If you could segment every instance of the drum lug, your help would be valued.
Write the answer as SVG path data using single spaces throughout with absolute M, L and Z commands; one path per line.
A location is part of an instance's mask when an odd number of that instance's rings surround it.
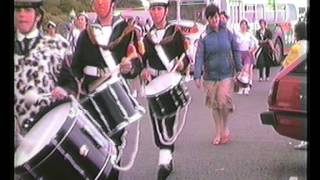
M 29 131 L 33 126 L 36 122 L 35 121 L 33 118 L 29 118 L 25 120 L 24 120 L 22 124 L 22 128 L 27 131 Z
M 70 109 L 69 116 L 71 118 L 73 118 L 77 116 L 77 109 L 73 107 Z
M 179 104 L 179 103 L 175 95 L 173 90 L 170 90 L 170 94 L 174 101 L 174 104 L 177 108 Z M 179 92 L 177 87 L 174 87 L 175 90 L 178 96 L 179 96 Z
M 155 97 L 157 98 L 155 99 L 159 105 L 159 106 L 161 113 L 164 113 L 165 111 L 165 109 L 161 102 L 159 97 Z
M 83 156 L 84 157 L 86 157 L 89 151 L 89 150 L 88 146 L 84 144 L 85 145 L 82 145 L 79 149 L 79 154 Z

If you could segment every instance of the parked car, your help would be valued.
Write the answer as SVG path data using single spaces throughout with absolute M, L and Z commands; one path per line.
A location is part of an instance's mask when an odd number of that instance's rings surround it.
M 268 98 L 268 111 L 260 114 L 262 124 L 267 125 L 272 125 L 276 132 L 277 132 L 281 135 L 299 140 L 306 140 L 307 136 L 307 58 L 305 54 L 299 58 L 295 62 L 279 72 L 274 79 Z
M 198 41 L 202 32 L 204 32 L 205 28 L 205 25 L 189 20 L 179 20 L 181 21 L 175 20 L 173 20 L 169 22 L 173 24 L 177 24 L 180 28 L 185 36 L 186 39 L 188 44 L 188 48 L 187 53 L 191 61 L 191 74 L 193 74 L 193 69 L 195 62 L 195 57 Z

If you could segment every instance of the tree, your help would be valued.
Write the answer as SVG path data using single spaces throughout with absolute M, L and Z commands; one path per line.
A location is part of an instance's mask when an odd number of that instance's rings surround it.
M 116 0 L 116 7 L 121 8 L 133 8 L 142 7 L 142 2 L 139 0 L 118 0 L 118 1 Z

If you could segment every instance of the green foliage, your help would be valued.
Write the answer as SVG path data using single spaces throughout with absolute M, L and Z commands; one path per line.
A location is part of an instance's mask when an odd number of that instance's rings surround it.
M 52 14 L 60 15 L 64 14 L 64 15 L 68 16 L 71 10 L 73 9 L 77 12 L 86 11 L 90 11 L 91 7 L 90 4 L 91 0 L 48 0 L 44 1 L 44 9 L 46 9 L 46 11 Z M 58 12 L 57 9 L 61 10 L 60 11 L 60 14 L 55 14 Z
M 74 9 L 76 13 L 82 12 L 83 11 L 90 12 L 91 10 L 91 0 L 44 0 L 44 6 L 45 12 L 44 23 L 46 23 L 49 19 L 53 21 L 58 24 L 63 23 L 70 21 L 69 17 L 69 13 L 70 13 L 72 9 Z M 142 5 L 140 0 L 116 0 L 116 8 L 130 8 L 141 7 Z
M 131 8 L 142 7 L 142 4 L 140 0 L 116 0 L 116 7 L 121 8 Z

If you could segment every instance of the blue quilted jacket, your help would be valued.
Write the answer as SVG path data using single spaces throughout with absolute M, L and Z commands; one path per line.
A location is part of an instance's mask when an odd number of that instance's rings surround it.
M 206 31 L 202 34 L 197 47 L 196 58 L 194 74 L 194 79 L 200 79 L 203 71 L 203 79 L 208 80 L 219 81 L 233 76 L 234 71 L 238 72 L 241 70 L 242 66 L 240 59 L 240 54 L 238 49 L 238 45 L 234 36 L 224 25 L 221 25 L 218 32 L 216 32 L 207 25 Z

